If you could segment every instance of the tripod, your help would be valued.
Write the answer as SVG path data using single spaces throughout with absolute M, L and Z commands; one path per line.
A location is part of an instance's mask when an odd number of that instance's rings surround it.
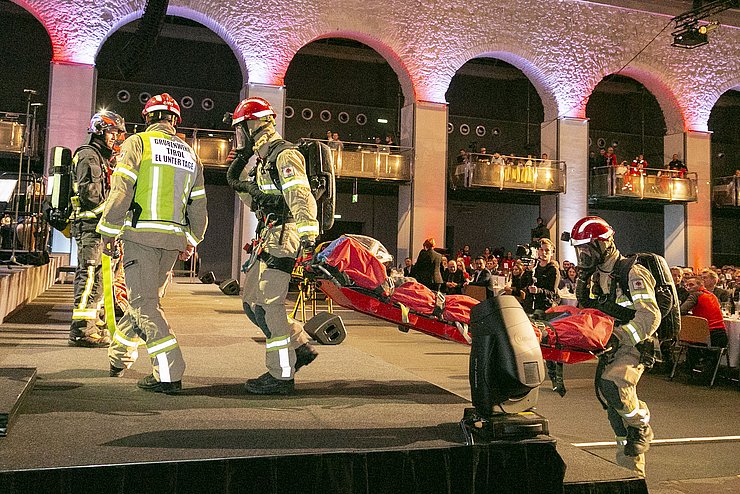
M 27 108 L 25 116 L 25 127 L 20 148 L 18 175 L 15 197 L 15 214 L 14 225 L 12 233 L 11 257 L 7 262 L 8 265 L 20 265 L 16 257 L 20 211 L 21 193 L 21 187 L 23 175 L 23 168 L 24 154 L 30 144 L 31 126 L 32 122 L 31 116 L 32 96 L 38 92 L 31 89 L 23 89 L 27 96 Z M 34 107 L 34 114 L 36 110 Z

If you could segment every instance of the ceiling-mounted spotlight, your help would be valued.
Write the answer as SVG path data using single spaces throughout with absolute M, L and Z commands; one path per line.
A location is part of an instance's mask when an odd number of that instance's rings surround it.
M 709 32 L 720 26 L 717 20 L 709 21 L 704 25 L 700 26 L 699 22 L 705 20 L 709 17 L 717 14 L 731 8 L 736 8 L 740 4 L 740 0 L 715 0 L 713 1 L 704 3 L 700 2 L 698 7 L 673 18 L 672 20 L 675 24 L 675 30 L 672 32 L 673 40 L 672 46 L 690 49 L 696 48 L 704 45 L 709 42 L 708 35 Z

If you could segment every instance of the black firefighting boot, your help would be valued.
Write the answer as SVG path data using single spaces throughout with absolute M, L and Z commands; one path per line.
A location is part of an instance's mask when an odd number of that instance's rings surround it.
M 248 380 L 245 384 L 246 391 L 253 394 L 268 395 L 286 395 L 294 393 L 294 379 L 282 380 L 275 378 L 268 372 L 267 372 L 255 379 Z
M 180 392 L 182 387 L 181 381 L 169 382 L 162 382 L 157 380 L 152 373 L 137 382 L 137 386 L 141 389 L 145 391 L 169 394 L 176 394 Z
M 73 323 L 69 333 L 68 344 L 72 346 L 91 348 L 107 348 L 111 342 L 107 335 L 101 334 L 95 324 L 79 325 Z
M 109 376 L 112 377 L 116 378 L 123 377 L 124 374 L 126 370 L 126 368 L 120 368 L 115 366 L 111 363 L 110 365 Z
M 641 427 L 628 427 L 627 430 L 626 444 L 624 447 L 624 452 L 625 456 L 635 457 L 648 451 L 652 440 L 654 436 L 652 429 L 649 424 Z
M 296 359 L 294 370 L 296 372 L 304 366 L 308 365 L 314 361 L 318 357 L 318 352 L 308 343 L 306 343 L 295 349 Z

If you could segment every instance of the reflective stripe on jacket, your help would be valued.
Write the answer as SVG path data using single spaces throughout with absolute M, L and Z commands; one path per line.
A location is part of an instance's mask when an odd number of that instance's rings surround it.
M 617 283 L 615 302 L 619 305 L 636 311 L 633 319 L 626 323 L 615 327 L 613 332 L 618 338 L 621 343 L 634 346 L 654 334 L 660 324 L 662 318 L 655 294 L 655 279 L 646 267 L 635 263 L 630 270 L 628 276 L 628 283 L 631 299 L 621 289 Z M 604 293 L 610 293 L 611 283 L 617 282 L 607 273 L 600 273 L 598 281 Z

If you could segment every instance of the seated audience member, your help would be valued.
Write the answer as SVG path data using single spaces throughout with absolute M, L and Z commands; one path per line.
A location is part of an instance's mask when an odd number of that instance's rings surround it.
M 474 286 L 482 286 L 486 288 L 486 298 L 492 298 L 495 294 L 493 288 L 493 278 L 491 272 L 486 267 L 484 257 L 478 257 L 475 261 L 475 265 L 476 269 L 471 276 L 471 279 L 468 284 Z
M 711 269 L 706 268 L 701 271 L 701 277 L 706 290 L 714 294 L 718 299 L 720 303 L 729 302 L 730 296 L 729 292 L 717 286 L 719 278 L 717 272 Z
M 486 261 L 490 259 L 492 256 L 491 250 L 489 247 L 485 247 L 483 252 L 482 256 Z
M 682 268 L 678 267 L 672 267 L 670 269 L 672 276 L 677 292 L 679 300 L 681 303 L 685 302 L 689 295 L 689 293 L 686 289 L 683 283 L 683 277 L 684 277 Z
M 728 339 L 719 302 L 716 296 L 706 289 L 702 276 L 694 276 L 686 279 L 685 283 L 690 295 L 680 308 L 681 315 L 689 314 L 703 318 L 708 321 L 711 345 L 717 347 L 727 347 Z M 690 372 L 699 364 L 699 360 L 704 357 L 707 364 L 705 370 L 714 369 L 718 356 L 714 353 L 707 352 L 700 349 L 688 348 L 686 360 L 687 367 Z M 711 375 L 706 378 L 711 378 Z
M 512 251 L 507 251 L 501 262 L 501 266 L 502 270 L 505 275 L 511 272 L 511 270 L 516 260 L 513 256 Z
M 462 257 L 457 257 L 456 262 L 458 270 L 462 272 L 464 277 L 467 282 L 471 279 L 471 275 L 465 265 L 464 260 Z
M 562 278 L 559 285 L 559 290 L 567 289 L 570 294 L 575 294 L 576 285 L 577 281 L 577 270 L 575 266 L 572 265 L 567 268 L 565 277 Z
M 495 276 L 499 274 L 498 267 L 498 261 L 496 257 L 490 256 L 486 261 L 486 268 L 491 274 Z
M 440 274 L 444 276 L 444 274 L 448 267 L 448 259 L 447 257 L 443 255 L 440 264 Z
M 404 261 L 403 274 L 404 277 L 411 277 L 412 262 L 411 258 L 406 257 Z
M 510 284 L 503 289 L 505 293 L 516 297 L 521 305 L 525 301 L 528 286 L 532 285 L 532 276 L 531 271 L 526 270 L 521 260 L 516 260 L 513 265 L 511 273 L 512 273 Z
M 457 263 L 455 262 L 448 262 L 448 268 L 443 275 L 442 291 L 447 294 L 462 294 L 462 289 L 466 282 L 464 274 L 462 270 L 458 270 Z
M 562 264 L 561 275 L 562 278 L 567 277 L 567 272 L 569 267 L 574 266 L 572 262 L 568 260 L 564 260 Z
M 472 263 L 472 260 L 470 250 L 470 246 L 466 243 L 461 250 L 457 252 L 456 258 L 462 258 L 464 262 L 466 270 L 469 271 Z

